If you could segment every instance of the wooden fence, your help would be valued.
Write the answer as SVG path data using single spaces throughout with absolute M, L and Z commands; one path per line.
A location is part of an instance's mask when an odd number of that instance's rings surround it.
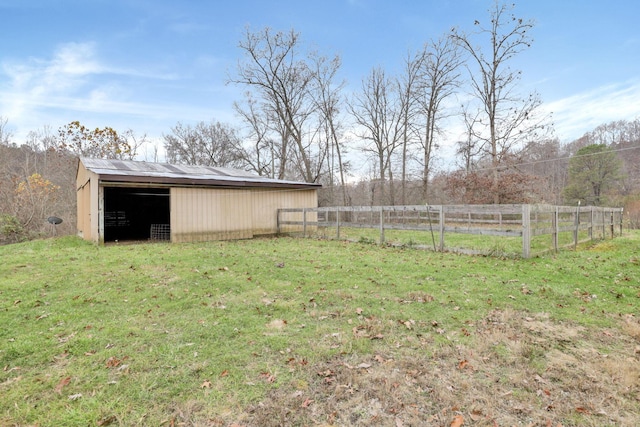
M 451 233 L 481 236 L 495 236 L 521 240 L 521 256 L 528 259 L 532 254 L 532 241 L 536 241 L 536 252 L 555 251 L 562 247 L 573 246 L 590 239 L 612 237 L 622 233 L 623 208 L 585 206 L 579 207 L 540 205 L 417 205 L 413 206 L 380 206 L 301 208 L 279 209 L 277 215 L 278 233 L 295 229 L 305 237 L 312 235 L 328 236 L 328 230 L 332 230 L 332 237 L 339 239 L 349 238 L 347 230 L 360 229 L 376 229 L 375 236 L 380 243 L 386 243 L 385 232 L 400 231 L 412 241 L 419 235 L 428 236 L 431 244 L 423 245 L 441 251 L 491 253 L 492 249 L 476 251 L 472 249 L 445 244 L 445 237 Z M 541 241 L 538 236 L 549 236 Z M 456 240 L 448 236 L 448 240 Z

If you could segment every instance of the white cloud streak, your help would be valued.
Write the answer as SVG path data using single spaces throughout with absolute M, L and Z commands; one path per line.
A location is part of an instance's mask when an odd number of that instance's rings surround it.
M 542 104 L 545 110 L 552 113 L 557 135 L 562 142 L 569 142 L 578 138 L 602 124 L 620 120 L 632 120 L 640 116 L 640 80 L 634 80 L 621 83 L 614 83 L 600 87 L 568 97 Z

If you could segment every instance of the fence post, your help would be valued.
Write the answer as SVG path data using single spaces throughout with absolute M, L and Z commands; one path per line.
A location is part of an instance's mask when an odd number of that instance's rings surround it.
M 576 210 L 575 216 L 574 241 L 574 250 L 576 250 L 577 249 L 580 220 L 580 201 L 578 201 L 577 209 Z
M 384 232 L 384 207 L 380 205 L 380 221 L 379 225 L 380 231 L 380 239 L 379 237 L 380 244 L 384 244 L 385 239 Z
M 302 209 L 303 213 L 303 238 L 306 238 L 306 231 L 307 227 L 306 216 L 306 208 L 304 208 Z
M 340 240 L 340 210 L 341 209 L 337 208 L 336 213 L 337 232 L 337 240 Z
M 610 212 L 610 224 L 611 238 L 613 239 L 615 235 L 615 230 L 614 217 L 614 213 L 613 208 Z
M 444 239 L 445 223 L 445 219 L 444 206 L 440 204 L 439 209 L 439 241 L 440 251 L 444 253 Z
M 554 250 L 557 254 L 558 250 L 558 246 L 559 224 L 559 214 L 558 210 L 559 210 L 558 206 L 554 206 L 554 209 L 552 219 L 552 229 L 553 227 L 552 236 L 552 242 Z
M 277 209 L 277 224 L 276 231 L 277 229 L 277 234 L 279 234 L 281 233 L 281 229 L 280 220 L 281 209 Z
M 530 214 L 531 206 L 528 204 L 524 204 L 522 207 L 522 248 L 523 252 L 522 253 L 523 258 L 530 258 L 531 234 L 531 223 Z
M 622 236 L 623 232 L 623 209 L 625 208 L 620 208 L 620 215 L 619 213 L 620 221 L 620 236 Z

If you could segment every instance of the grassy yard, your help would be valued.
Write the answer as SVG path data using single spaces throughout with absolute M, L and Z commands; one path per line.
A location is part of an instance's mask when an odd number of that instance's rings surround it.
M 191 244 L 139 244 L 98 247 L 71 236 L 0 247 L 0 426 L 69 426 L 296 426 L 309 425 L 364 426 L 496 426 L 640 426 L 640 232 L 627 233 L 622 237 L 532 259 L 467 256 L 364 243 L 285 238 Z

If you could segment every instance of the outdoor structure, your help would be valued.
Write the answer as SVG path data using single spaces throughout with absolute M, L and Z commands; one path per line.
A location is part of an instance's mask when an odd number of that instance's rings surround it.
M 317 208 L 317 190 L 320 184 L 270 179 L 234 169 L 214 167 L 177 165 L 146 162 L 80 158 L 76 175 L 77 201 L 77 233 L 84 239 L 98 243 L 114 241 L 158 239 L 185 242 L 251 238 L 255 236 L 275 234 L 278 230 L 277 211 L 283 208 Z

